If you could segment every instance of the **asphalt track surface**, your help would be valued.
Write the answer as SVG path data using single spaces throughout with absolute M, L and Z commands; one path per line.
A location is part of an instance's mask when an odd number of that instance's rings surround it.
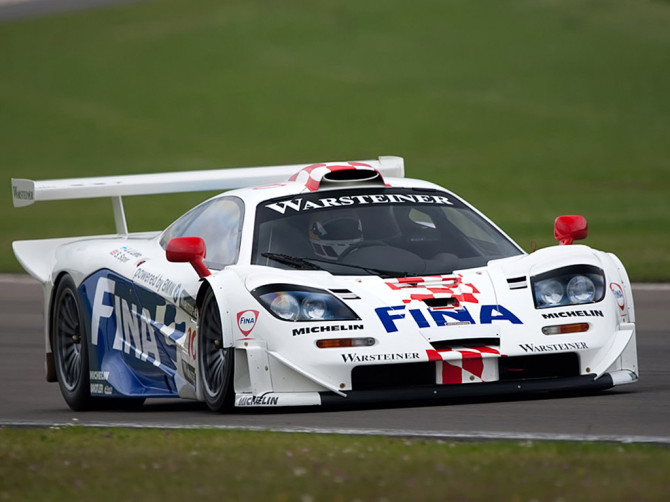
M 548 439 L 670 443 L 670 331 L 667 324 L 670 286 L 634 286 L 636 304 L 638 352 L 641 379 L 637 383 L 596 394 L 515 400 L 472 400 L 441 404 L 427 403 L 419 405 L 340 410 L 237 410 L 229 414 L 214 414 L 200 403 L 182 400 L 150 400 L 137 411 L 118 410 L 114 411 L 74 412 L 67 407 L 56 384 L 46 383 L 44 376 L 42 289 L 37 282 L 23 276 L 0 276 L 0 425 L 27 426 L 77 425 L 179 428 L 212 428 L 396 435 L 471 439 Z
M 65 14 L 82 10 L 111 7 L 131 3 L 135 3 L 143 0 L 0 0 L 0 24 L 18 21 L 24 19 Z

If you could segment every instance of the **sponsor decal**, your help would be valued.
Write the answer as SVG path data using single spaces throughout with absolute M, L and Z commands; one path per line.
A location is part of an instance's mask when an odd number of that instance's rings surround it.
M 283 215 L 289 212 L 300 212 L 333 207 L 354 206 L 384 204 L 400 204 L 404 203 L 413 204 L 440 205 L 454 205 L 446 196 L 440 195 L 418 194 L 385 193 L 383 194 L 355 195 L 345 195 L 337 197 L 325 197 L 313 200 L 306 200 L 302 198 L 298 198 L 267 204 L 265 207 L 273 210 Z
M 396 361 L 403 361 L 418 360 L 422 358 L 419 352 L 407 352 L 405 353 L 393 353 L 371 354 L 346 353 L 341 355 L 345 363 L 377 362 Z
M 625 296 L 623 291 L 622 286 L 616 283 L 610 283 L 610 289 L 612 292 L 621 311 L 625 311 Z
M 196 298 L 192 297 L 187 291 L 182 289 L 181 294 L 179 300 L 179 304 L 180 308 L 186 312 L 194 319 L 198 319 L 198 311 L 196 302 Z
M 182 372 L 186 380 L 192 385 L 196 384 L 196 369 L 182 360 Z
M 187 352 L 188 356 L 191 360 L 195 361 L 197 357 L 196 330 L 192 328 L 189 328 L 187 333 L 186 344 Z
M 398 332 L 396 321 L 405 319 L 407 311 L 418 328 L 426 328 L 460 325 L 478 324 L 470 313 L 465 307 L 452 310 L 406 309 L 406 305 L 388 307 L 380 307 L 375 310 L 387 333 Z M 501 305 L 481 305 L 479 317 L 479 324 L 491 324 L 496 321 L 505 321 L 514 324 L 523 324 L 521 320 L 509 310 Z
M 279 396 L 242 396 L 236 399 L 236 406 L 240 407 L 247 406 L 277 406 L 279 402 Z
M 176 356 L 175 342 L 185 336 L 185 322 L 177 323 L 177 309 L 172 305 L 166 304 L 159 298 L 152 294 L 146 294 L 141 304 L 133 294 L 129 283 L 121 278 L 117 280 L 105 273 L 100 273 L 94 285 L 91 314 L 91 344 L 103 353 L 110 348 L 115 351 L 119 351 L 172 373 Z
M 108 371 L 89 371 L 89 380 L 92 381 L 107 381 L 109 377 L 110 372 Z
M 143 268 L 139 267 L 133 276 L 133 280 L 144 284 L 159 293 L 171 299 L 176 303 L 179 299 L 182 287 L 181 283 L 177 283 L 168 278 L 164 278 L 161 274 L 155 274 L 148 271 Z
M 561 352 L 579 350 L 588 350 L 589 348 L 587 342 L 576 342 L 572 343 L 548 344 L 539 345 L 531 343 L 527 344 L 519 344 L 519 346 L 524 352 L 529 353 Z
M 237 313 L 237 320 L 239 329 L 245 337 L 249 335 L 255 326 L 259 315 L 259 311 L 255 310 L 247 310 Z
M 93 395 L 113 395 L 113 388 L 109 385 L 105 385 L 101 383 L 90 383 L 90 393 Z
M 307 334 L 330 332 L 346 331 L 357 330 L 365 330 L 364 325 L 360 324 L 356 324 L 352 325 L 321 325 L 317 326 L 305 327 L 293 329 L 293 336 L 297 336 Z
M 14 199 L 21 200 L 34 200 L 34 191 L 30 190 L 21 190 L 19 189 L 15 186 L 13 186 L 13 195 Z
M 142 258 L 142 253 L 132 248 L 127 246 L 120 247 L 122 248 L 115 249 L 110 252 L 110 255 L 118 261 L 122 263 L 126 263 L 134 259 Z
M 542 316 L 545 319 L 572 318 L 575 317 L 604 317 L 604 313 L 599 310 L 575 310 L 577 311 L 557 312 L 547 313 L 543 313 Z

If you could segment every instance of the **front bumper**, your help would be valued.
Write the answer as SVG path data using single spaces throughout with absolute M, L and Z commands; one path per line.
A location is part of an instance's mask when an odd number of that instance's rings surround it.
M 604 374 L 597 378 L 594 374 L 557 378 L 547 378 L 524 380 L 510 380 L 473 384 L 435 385 L 422 385 L 383 389 L 349 391 L 343 396 L 330 392 L 280 393 L 268 393 L 261 396 L 253 396 L 249 394 L 237 394 L 235 402 L 237 407 L 263 407 L 308 406 L 320 405 L 328 407 L 352 407 L 379 404 L 435 402 L 451 402 L 463 399 L 500 398 L 515 398 L 534 395 L 572 393 L 589 393 L 601 391 L 617 386 L 635 382 L 638 378 L 636 374 L 627 370 L 622 370 Z

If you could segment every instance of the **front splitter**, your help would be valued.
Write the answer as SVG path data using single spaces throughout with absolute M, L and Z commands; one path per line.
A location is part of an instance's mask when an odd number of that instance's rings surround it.
M 329 392 L 320 392 L 321 404 L 325 406 L 349 406 L 366 405 L 381 403 L 406 403 L 437 400 L 445 401 L 475 398 L 506 397 L 523 396 L 537 394 L 595 392 L 605 390 L 615 386 L 612 377 L 607 373 L 598 378 L 593 375 L 584 375 L 572 377 L 479 383 L 468 384 L 416 386 L 378 390 L 356 390 L 347 392 L 345 398 Z

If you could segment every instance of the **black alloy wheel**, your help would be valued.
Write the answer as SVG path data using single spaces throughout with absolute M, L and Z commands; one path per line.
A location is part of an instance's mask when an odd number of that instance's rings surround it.
M 205 401 L 210 409 L 217 412 L 224 411 L 232 407 L 234 398 L 233 380 L 234 348 L 224 346 L 223 329 L 218 305 L 213 292 L 209 290 L 206 294 L 200 315 L 198 335 L 198 365 L 199 379 L 204 395 Z
M 78 411 L 90 409 L 94 402 L 90 395 L 87 335 L 76 288 L 71 277 L 66 276 L 59 283 L 56 289 L 52 311 L 52 346 L 58 381 L 62 395 L 71 409 Z

